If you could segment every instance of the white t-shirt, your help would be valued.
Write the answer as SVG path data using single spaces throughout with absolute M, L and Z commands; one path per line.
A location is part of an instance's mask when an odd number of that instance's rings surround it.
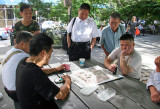
M 7 89 L 11 91 L 15 91 L 16 89 L 15 85 L 16 75 L 16 69 L 19 62 L 19 61 L 25 57 L 29 57 L 29 54 L 28 54 L 23 51 L 19 49 L 17 49 L 13 47 L 13 48 L 8 51 L 5 56 L 2 62 L 3 64 L 4 59 L 6 59 L 12 52 L 17 51 L 22 51 L 22 52 L 14 54 L 2 67 L 2 80 L 4 85 Z
M 133 53 L 127 56 L 125 56 L 125 61 L 127 62 L 127 66 L 132 66 L 130 67 L 134 68 L 134 70 L 126 75 L 128 75 L 128 76 L 138 79 L 140 79 L 141 75 L 141 69 L 142 63 L 142 59 L 139 53 L 135 50 L 132 52 Z M 112 59 L 113 60 L 118 59 L 118 71 L 121 72 L 120 66 L 120 62 L 121 48 L 119 47 L 115 49 L 114 49 L 108 57 Z
M 67 33 L 69 34 L 71 31 L 72 29 L 72 34 L 71 38 L 73 42 L 86 42 L 91 41 L 92 38 L 95 38 L 99 36 L 99 32 L 98 31 L 97 26 L 94 20 L 88 17 L 86 20 L 82 20 L 78 17 L 77 16 L 74 24 L 72 28 L 73 20 L 75 18 L 72 19 L 67 28 Z

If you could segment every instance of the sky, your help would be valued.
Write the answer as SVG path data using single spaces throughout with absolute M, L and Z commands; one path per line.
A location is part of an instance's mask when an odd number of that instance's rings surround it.
M 23 1 L 23 2 L 27 3 L 27 0 L 0 0 L 0 4 L 3 5 L 16 5 L 21 2 Z M 49 2 L 53 2 L 53 3 L 59 0 L 42 0 L 40 1 Z

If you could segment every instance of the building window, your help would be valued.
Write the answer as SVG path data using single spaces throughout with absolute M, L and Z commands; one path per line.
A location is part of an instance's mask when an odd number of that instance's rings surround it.
M 7 9 L 7 13 L 8 19 L 13 19 L 14 17 L 13 10 L 11 9 Z

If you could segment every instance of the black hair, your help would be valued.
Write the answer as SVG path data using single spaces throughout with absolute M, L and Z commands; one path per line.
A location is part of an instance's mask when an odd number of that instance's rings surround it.
M 24 8 L 25 9 L 31 8 L 33 12 L 33 10 L 32 7 L 28 4 L 23 3 L 20 7 L 20 12 L 23 12 Z
M 33 56 L 37 56 L 42 50 L 46 50 L 46 52 L 49 52 L 52 47 L 53 42 L 54 43 L 52 39 L 47 35 L 43 33 L 38 33 L 40 34 L 36 34 L 32 39 L 30 42 L 29 54 L 32 56 L 33 54 Z
M 130 34 L 123 34 L 120 38 L 120 40 L 127 40 L 134 41 L 134 37 Z
M 18 44 L 23 41 L 24 42 L 26 43 L 30 41 L 30 40 L 33 36 L 33 34 L 27 31 L 19 31 L 16 36 L 16 44 Z
M 115 12 L 111 14 L 110 17 L 116 19 L 114 18 L 119 18 L 120 20 L 120 14 L 117 12 Z
M 90 13 L 90 8 L 89 4 L 85 3 L 83 3 L 82 5 L 81 3 L 80 10 L 85 9 L 85 10 L 89 10 Z

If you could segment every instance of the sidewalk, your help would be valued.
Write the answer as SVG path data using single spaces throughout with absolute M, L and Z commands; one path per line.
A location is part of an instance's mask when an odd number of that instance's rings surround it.
M 155 69 L 154 60 L 156 57 L 160 55 L 160 35 L 148 35 L 144 36 L 139 36 L 135 38 L 135 49 L 141 54 L 142 58 L 142 77 L 141 79 L 145 84 L 150 72 Z M 2 101 L 1 99 L 0 102 L 0 109 L 14 109 L 12 100 L 8 97 L 4 91 L 2 82 L 1 71 L 1 64 L 0 66 L 0 91 L 3 95 Z M 62 63 L 63 62 L 69 61 L 68 58 L 68 56 L 65 50 L 61 49 L 53 49 L 53 51 L 50 62 L 49 62 L 50 64 L 58 62 Z M 92 59 L 94 59 L 102 63 L 104 62 L 105 55 L 101 47 L 95 46 L 92 51 L 91 55 Z M 2 59 L 7 51 L 11 48 L 12 48 L 10 45 L 10 41 L 8 40 L 4 40 L 0 41 L 0 59 Z

